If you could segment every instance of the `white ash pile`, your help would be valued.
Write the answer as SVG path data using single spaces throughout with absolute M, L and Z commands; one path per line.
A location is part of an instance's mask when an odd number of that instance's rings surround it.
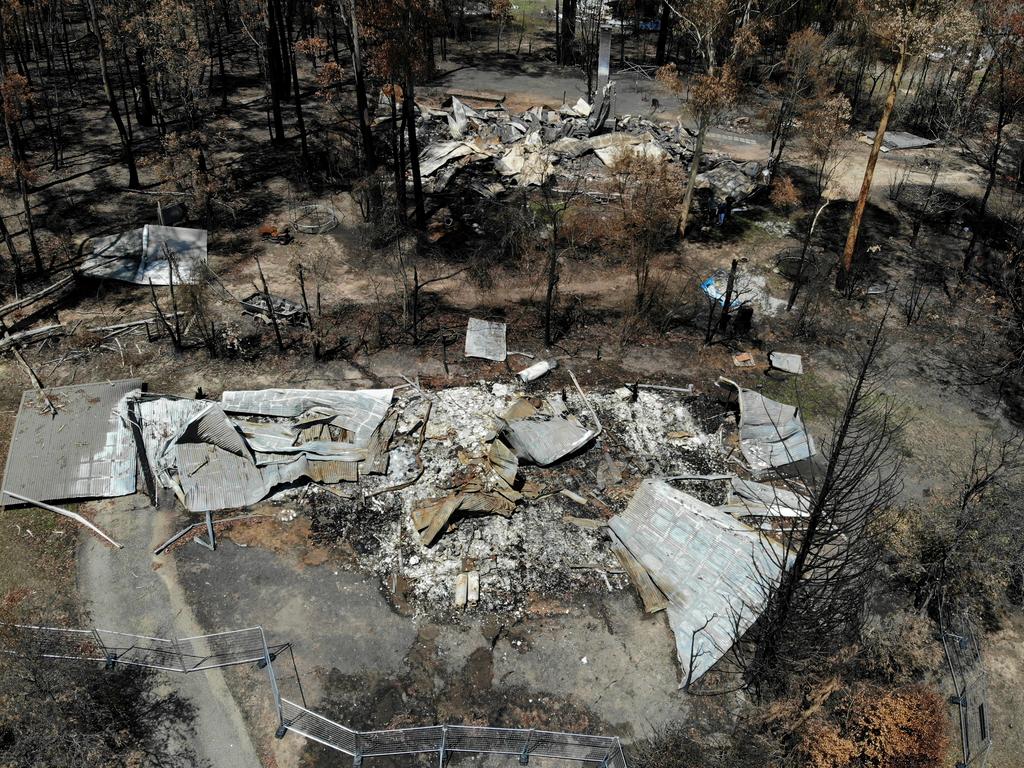
M 401 417 L 391 446 L 389 474 L 348 500 L 323 491 L 311 495 L 313 529 L 320 541 L 349 541 L 361 566 L 376 571 L 391 590 L 397 586 L 416 611 L 455 620 L 465 611 L 482 610 L 512 616 L 522 613 L 532 599 L 563 599 L 575 592 L 623 589 L 629 583 L 602 530 L 609 516 L 621 510 L 642 478 L 721 472 L 724 468 L 721 432 L 703 429 L 709 409 L 703 399 L 665 392 L 599 392 L 582 397 L 575 390 L 525 398 L 512 384 L 480 384 L 476 386 L 409 394 L 394 405 Z M 517 429 L 518 424 L 534 430 L 564 424 L 582 447 L 545 467 L 522 460 L 517 440 L 539 438 L 549 447 L 546 433 Z M 543 446 L 530 444 L 531 451 L 545 457 Z M 421 424 L 429 406 L 426 430 Z

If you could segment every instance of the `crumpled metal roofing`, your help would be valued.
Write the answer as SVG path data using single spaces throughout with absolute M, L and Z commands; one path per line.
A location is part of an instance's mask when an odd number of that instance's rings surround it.
M 111 497 L 134 493 L 136 488 L 137 455 L 126 413 L 125 405 L 129 394 L 142 388 L 145 384 L 138 379 L 50 388 L 44 391 L 57 410 L 57 416 L 52 415 L 38 389 L 23 393 L 10 444 L 4 478 L 4 489 L 38 501 L 49 501 Z M 24 503 L 5 495 L 2 503 L 13 506 Z
M 731 505 L 727 510 L 732 514 L 762 515 L 772 517 L 800 518 L 809 516 L 810 501 L 807 497 L 787 489 L 739 478 L 732 478 L 731 482 L 733 491 L 740 500 L 738 504 Z
M 506 324 L 502 322 L 495 322 L 469 317 L 467 326 L 464 353 L 466 357 L 481 358 L 501 362 L 505 361 L 507 356 L 506 335 Z
M 624 512 L 611 518 L 609 526 L 669 600 L 667 615 L 675 637 L 677 653 L 683 672 L 681 687 L 700 678 L 718 661 L 750 626 L 763 609 L 767 597 L 758 574 L 769 577 L 778 571 L 782 556 L 778 546 L 743 523 L 662 481 L 645 480 L 637 489 Z
M 378 430 L 393 430 L 394 418 L 385 423 L 394 390 L 280 390 L 225 392 L 222 404 L 170 399 L 140 402 L 138 408 L 146 454 L 161 486 L 172 489 L 184 505 L 194 513 L 254 505 L 276 487 L 305 478 L 326 483 L 358 480 L 359 473 L 385 470 L 387 458 L 381 459 Z M 331 425 L 340 429 L 345 441 L 307 438 L 314 434 L 324 434 L 316 425 Z M 230 416 L 226 411 L 274 417 L 287 421 L 264 422 Z
M 176 459 L 173 443 L 193 418 L 205 409 L 208 403 L 187 398 L 165 397 L 146 397 L 135 402 L 134 407 L 136 419 L 141 432 L 144 451 L 149 472 L 154 481 L 153 502 L 158 504 L 161 489 L 170 489 L 177 486 L 171 475 L 175 471 Z
M 502 425 L 501 434 L 506 439 L 518 458 L 535 463 L 540 466 L 547 466 L 575 452 L 590 442 L 597 434 L 594 430 L 588 429 L 572 422 L 565 418 L 557 417 L 534 417 L 506 422 Z
M 207 260 L 207 230 L 155 225 L 146 226 L 116 235 L 94 238 L 93 253 L 81 265 L 82 272 L 92 277 L 112 279 L 144 285 L 169 285 L 171 281 L 171 269 L 173 263 L 175 284 L 200 282 Z
M 779 402 L 766 397 L 755 391 L 744 388 L 724 377 L 721 381 L 735 387 L 738 391 L 740 415 L 739 426 L 741 450 L 750 468 L 756 475 L 800 461 L 808 459 L 817 453 L 813 439 L 805 427 L 797 407 Z

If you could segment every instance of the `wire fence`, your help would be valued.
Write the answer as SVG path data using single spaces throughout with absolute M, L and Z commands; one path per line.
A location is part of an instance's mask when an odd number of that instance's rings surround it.
M 984 766 L 991 748 L 992 738 L 987 713 L 987 683 L 981 659 L 981 650 L 971 622 L 967 615 L 958 611 L 947 611 L 940 601 L 940 624 L 943 646 L 955 694 L 949 699 L 957 709 L 964 766 Z
M 40 658 L 103 662 L 110 670 L 119 663 L 170 672 L 187 673 L 252 663 L 266 669 L 279 722 L 276 737 L 283 738 L 289 731 L 352 757 L 355 768 L 359 768 L 364 758 L 406 755 L 435 754 L 442 766 L 448 756 L 459 753 L 491 754 L 516 757 L 521 765 L 527 765 L 531 757 L 554 759 L 607 768 L 628 768 L 619 739 L 614 737 L 535 730 L 453 725 L 443 725 L 359 732 L 331 720 L 281 696 L 273 663 L 279 653 L 291 647 L 287 644 L 269 645 L 261 626 L 187 638 L 160 638 L 96 629 L 74 629 L 21 625 L 0 625 L 6 647 L 1 652 Z
M 520 765 L 526 765 L 531 757 L 535 757 L 596 764 L 602 768 L 627 768 L 619 738 L 613 737 L 522 729 L 515 729 L 454 725 L 447 725 L 360 732 L 339 724 L 286 699 L 281 699 L 285 728 L 353 757 L 357 766 L 364 758 L 435 753 L 441 766 L 447 756 L 458 753 L 493 754 L 519 758 Z
M 265 662 L 272 659 L 288 645 L 268 646 L 262 628 L 255 627 L 207 635 L 182 638 L 161 638 L 97 629 L 73 629 L 24 625 L 7 625 L 10 652 L 45 658 L 101 661 L 110 666 L 117 664 L 145 667 L 158 670 L 185 673 L 235 665 Z

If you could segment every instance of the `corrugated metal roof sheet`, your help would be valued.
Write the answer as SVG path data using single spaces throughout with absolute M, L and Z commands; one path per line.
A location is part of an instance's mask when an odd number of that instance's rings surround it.
M 751 528 L 703 502 L 660 481 L 645 480 L 639 487 L 623 513 L 610 519 L 609 526 L 648 572 L 657 586 L 669 598 L 668 617 L 675 636 L 678 658 L 683 669 L 684 685 L 688 674 L 694 682 L 714 665 L 752 623 L 763 608 L 766 597 L 757 574 L 770 574 L 778 568 L 782 553 L 771 554 L 765 550 L 777 546 Z
M 142 380 L 132 379 L 103 383 L 47 388 L 46 395 L 57 408 L 57 416 L 52 416 L 38 390 L 24 391 L 13 431 L 4 478 L 4 488 L 37 501 L 50 501 L 120 496 L 135 493 L 137 461 L 136 451 L 126 415 L 125 400 L 130 393 L 145 386 Z M 3 502 L 8 505 L 21 504 L 4 493 Z
M 141 228 L 112 236 L 93 239 L 93 254 L 81 264 L 81 270 L 89 276 L 119 280 L 144 285 L 170 285 L 172 265 L 175 284 L 200 282 L 207 260 L 208 235 L 206 230 L 156 225 L 146 225 Z
M 739 426 L 741 450 L 755 476 L 771 469 L 777 469 L 796 462 L 808 459 L 817 453 L 813 439 L 807 430 L 796 406 L 781 403 L 766 397 L 755 391 L 744 388 L 725 378 L 719 380 L 737 388 L 740 414 Z
M 474 318 L 469 318 L 467 326 L 464 353 L 466 357 L 481 358 L 500 362 L 505 361 L 507 356 L 506 337 L 506 324 L 502 322 L 495 322 Z
M 244 507 L 254 504 L 266 496 L 267 486 L 261 471 L 250 458 L 226 451 L 209 443 L 178 443 L 175 447 L 178 473 L 177 477 L 185 497 L 185 507 L 194 512 Z

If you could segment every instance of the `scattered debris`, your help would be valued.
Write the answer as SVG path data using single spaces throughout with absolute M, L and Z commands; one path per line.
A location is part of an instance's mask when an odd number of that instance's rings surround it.
M 786 306 L 786 300 L 770 297 L 767 288 L 767 279 L 763 276 L 740 270 L 735 276 L 730 303 L 730 310 L 735 311 L 744 306 L 752 306 L 764 314 L 773 315 Z M 728 286 L 729 270 L 719 269 L 701 283 L 701 289 L 708 297 L 719 304 L 723 304 Z
M 467 326 L 464 353 L 466 357 L 479 358 L 500 362 L 504 362 L 507 357 L 506 334 L 506 324 L 502 322 L 495 322 L 474 318 L 469 318 Z
M 240 301 L 243 313 L 260 320 L 268 325 L 273 322 L 272 313 L 277 317 L 278 321 L 296 325 L 300 325 L 306 322 L 306 314 L 302 306 L 297 303 L 286 298 L 261 292 L 256 292 Z
M 756 364 L 753 355 L 748 352 L 742 352 L 733 355 L 733 363 L 735 367 L 754 367 Z
M 517 374 L 522 382 L 527 383 L 538 379 L 559 366 L 557 360 L 551 359 L 549 360 L 543 360 L 536 363 L 521 371 Z
M 288 226 L 281 227 L 271 224 L 265 224 L 258 227 L 258 233 L 263 241 L 286 245 L 292 242 L 293 237 Z
M 768 178 L 763 165 L 755 161 L 740 164 L 730 160 L 724 160 L 708 170 L 697 175 L 695 189 L 711 189 L 716 199 L 722 201 L 730 197 L 733 203 L 737 204 L 751 197 L 756 193 L 767 186 Z

